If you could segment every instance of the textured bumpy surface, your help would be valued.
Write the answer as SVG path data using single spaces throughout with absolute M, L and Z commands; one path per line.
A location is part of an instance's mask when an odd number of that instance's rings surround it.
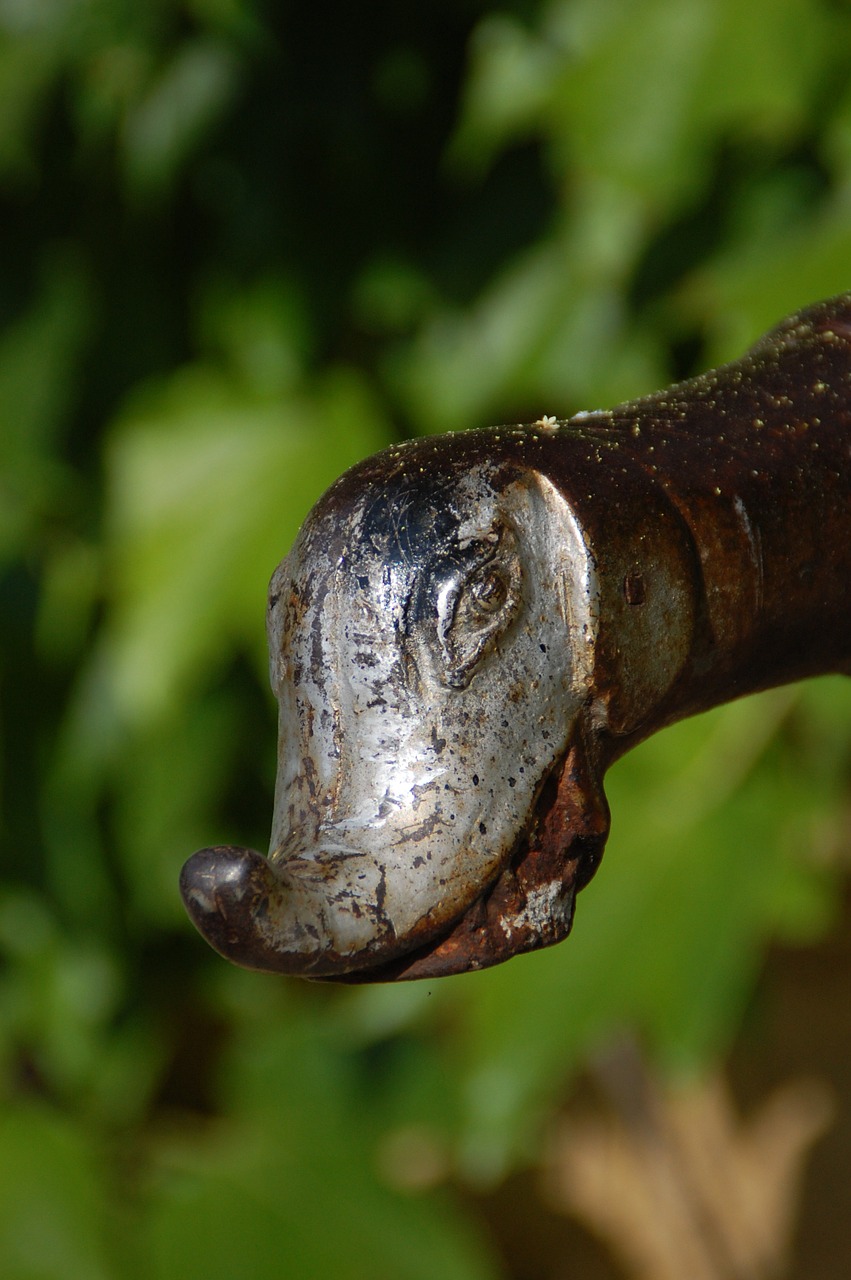
M 199 851 L 184 866 L 180 885 L 190 917 L 220 954 L 248 968 L 358 981 L 437 976 L 490 965 L 565 937 L 571 928 L 576 892 L 592 877 L 603 851 L 610 820 L 601 782 L 608 765 L 632 745 L 670 722 L 743 694 L 813 674 L 844 670 L 851 657 L 851 297 L 843 295 L 788 318 L 739 361 L 641 400 L 572 418 L 410 442 L 368 459 L 344 475 L 317 504 L 271 582 L 268 623 L 272 682 L 280 707 L 278 775 L 270 856 L 228 845 Z

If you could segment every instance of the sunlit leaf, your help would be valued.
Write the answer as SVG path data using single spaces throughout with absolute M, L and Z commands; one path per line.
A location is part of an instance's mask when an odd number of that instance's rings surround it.
M 125 164 L 130 186 L 143 193 L 158 192 L 172 180 L 181 165 L 224 111 L 238 83 L 238 64 L 233 52 L 226 44 L 209 39 L 198 39 L 183 45 L 128 114 L 123 129 Z

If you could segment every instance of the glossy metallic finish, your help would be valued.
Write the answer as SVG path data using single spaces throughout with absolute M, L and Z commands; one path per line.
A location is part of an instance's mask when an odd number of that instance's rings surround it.
M 268 626 L 272 683 L 280 708 L 278 774 L 269 858 L 230 845 L 201 851 L 184 866 L 181 885 L 188 912 L 208 941 L 227 958 L 251 968 L 353 981 L 432 976 L 480 967 L 564 938 L 571 927 L 575 894 L 596 870 L 609 828 L 602 779 L 608 765 L 641 738 L 680 717 L 758 688 L 845 666 L 851 656 L 851 296 L 845 295 L 792 317 L 733 365 L 610 411 L 582 414 L 563 424 L 497 429 L 406 443 L 369 459 L 343 476 L 317 504 L 271 583 Z

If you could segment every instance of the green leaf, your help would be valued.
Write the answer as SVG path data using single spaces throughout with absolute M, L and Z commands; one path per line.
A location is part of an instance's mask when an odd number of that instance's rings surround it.
M 127 179 L 131 189 L 141 194 L 160 193 L 172 183 L 181 167 L 224 112 L 238 85 L 239 65 L 234 52 L 226 42 L 204 36 L 184 44 L 126 114 L 122 138 Z
M 820 298 L 829 297 L 847 288 L 851 280 L 851 201 L 847 190 L 840 190 L 816 212 L 787 223 L 764 226 L 758 217 L 718 253 L 709 268 L 686 283 L 681 292 L 686 311 L 706 324 L 711 338 L 706 360 L 711 363 L 732 358 L 784 316 Z M 767 192 L 763 198 L 770 200 L 772 192 Z
M 519 22 L 504 14 L 489 14 L 477 25 L 471 42 L 469 67 L 465 85 L 460 121 L 450 147 L 449 158 L 454 168 L 468 175 L 470 164 L 478 175 L 490 164 L 496 152 L 519 139 L 540 132 L 544 119 L 544 113 L 551 100 L 556 76 L 562 67 L 565 51 L 556 44 L 526 30 Z
M 120 837 L 119 854 L 126 879 L 125 914 L 140 927 L 151 922 L 184 926 L 186 917 L 176 886 L 177 869 L 190 852 L 211 842 L 210 825 L 220 799 L 238 768 L 240 748 L 244 749 L 244 715 L 233 696 L 222 690 L 214 690 L 187 715 L 170 716 L 133 735 L 127 744 L 115 814 L 116 828 Z M 255 841 L 250 830 L 232 831 L 231 838 L 264 847 L 271 813 L 271 797 L 267 801 L 269 812 L 257 811 Z M 269 769 L 274 763 L 275 726 L 274 703 L 269 693 L 267 724 Z M 228 830 L 219 831 L 217 838 L 226 842 Z
M 798 760 L 785 766 L 778 730 L 801 704 L 802 691 L 785 689 L 738 703 L 666 730 L 620 761 L 607 782 L 614 826 L 603 866 L 591 886 L 580 895 L 573 933 L 567 943 L 477 976 L 474 988 L 457 994 L 468 1007 L 467 1129 L 461 1155 L 474 1177 L 496 1177 L 527 1148 L 558 1090 L 587 1054 L 625 1025 L 639 1030 L 671 1068 L 691 1068 L 722 1052 L 729 1044 L 758 971 L 762 946 L 769 938 L 814 936 L 829 922 L 833 898 L 832 880 L 822 865 L 801 855 L 812 841 L 811 815 L 822 806 Z
M 9 554 L 34 535 L 39 521 L 54 510 L 71 481 L 70 473 L 59 460 L 59 432 L 72 410 L 80 357 L 89 336 L 91 321 L 91 300 L 87 276 L 72 247 L 48 250 L 43 256 L 40 285 L 29 308 L 0 334 L 0 514 L 0 558 Z
M 199 369 L 175 378 L 164 392 L 123 422 L 116 431 L 109 456 L 110 541 L 114 550 L 114 622 L 99 658 L 115 703 L 129 720 L 156 720 L 207 677 L 236 646 L 247 646 L 263 670 L 267 664 L 263 623 L 266 589 L 271 573 L 290 545 L 309 506 L 341 470 L 382 445 L 387 439 L 380 412 L 355 373 L 331 372 L 313 397 L 295 396 L 280 402 L 250 395 Z
M 0 1270 L 5 1280 L 114 1280 L 116 1273 L 106 1258 L 105 1183 L 92 1146 L 77 1125 L 44 1107 L 30 1106 L 0 1110 Z
M 261 1280 L 285 1273 L 311 1280 L 332 1276 L 337 1280 L 429 1280 L 437 1274 L 450 1280 L 487 1280 L 497 1274 L 484 1240 L 445 1195 L 407 1195 L 385 1184 L 379 1176 L 372 1111 L 354 1058 L 329 1039 L 317 1011 L 285 996 L 243 1008 L 240 1034 L 222 1065 L 223 1100 L 230 1121 L 204 1143 L 176 1143 L 163 1153 L 151 1200 L 150 1245 L 154 1277 L 217 1280 L 244 1273 Z
M 423 328 L 399 377 L 411 416 L 424 433 L 486 425 L 507 403 L 530 407 L 533 416 L 551 412 L 563 417 L 582 408 L 615 403 L 652 388 L 660 376 L 660 360 L 651 335 L 629 332 L 622 298 L 600 277 L 608 273 L 605 248 L 600 249 L 602 209 L 596 223 L 598 278 L 587 280 L 590 245 L 578 246 L 580 232 L 571 226 L 508 265 L 467 312 L 437 312 Z M 604 231 L 616 239 L 622 226 L 618 218 Z

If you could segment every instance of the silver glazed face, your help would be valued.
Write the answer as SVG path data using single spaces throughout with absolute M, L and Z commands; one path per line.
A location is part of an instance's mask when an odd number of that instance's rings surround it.
M 326 977 L 356 971 L 401 956 L 446 931 L 497 876 L 524 831 L 546 775 L 566 749 L 571 727 L 589 692 L 597 586 L 580 531 L 566 502 L 547 478 L 532 470 L 480 463 L 460 470 L 425 466 L 420 445 L 396 449 L 394 465 L 377 474 L 368 465 L 344 476 L 315 507 L 270 585 L 268 629 L 272 686 L 279 703 L 278 772 L 269 860 L 242 850 L 203 850 L 187 863 L 183 892 L 196 923 L 219 951 L 251 967 Z

